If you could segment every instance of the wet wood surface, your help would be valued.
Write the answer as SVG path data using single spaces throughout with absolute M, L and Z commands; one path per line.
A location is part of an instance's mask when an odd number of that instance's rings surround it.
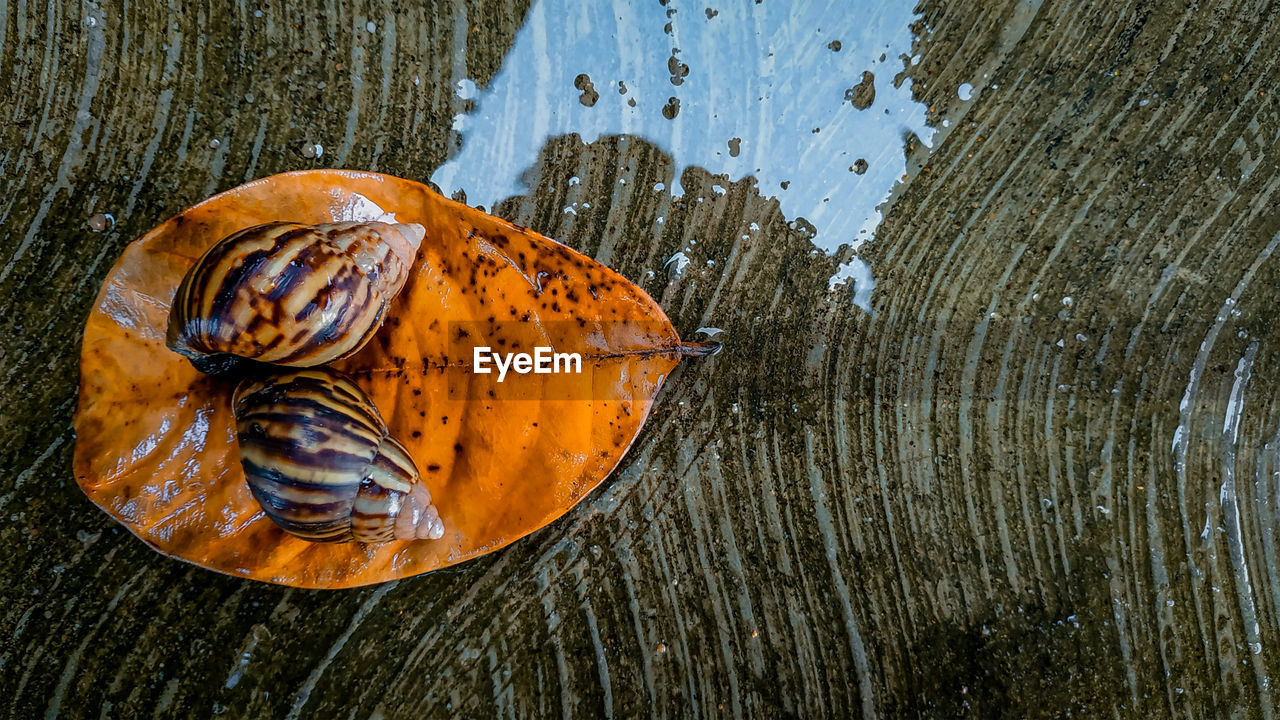
M 453 716 L 1274 717 L 1280 655 L 1280 414 L 1277 393 L 1280 244 L 1276 8 L 1262 3 L 924 2 L 912 79 L 946 138 L 929 150 L 909 141 L 910 169 L 865 255 L 878 278 L 870 315 L 827 286 L 838 260 L 825 255 L 747 179 L 715 193 L 711 176 L 694 168 L 683 175 L 684 196 L 614 193 L 617 179 L 671 186 L 672 158 L 637 137 L 551 140 L 527 177 L 535 192 L 500 203 L 496 213 L 590 254 L 647 288 L 686 336 L 704 324 L 725 328 L 721 355 L 677 369 L 621 469 L 572 513 L 513 546 L 456 568 L 352 592 L 299 591 L 226 578 L 155 554 L 90 504 L 70 474 L 80 329 L 103 276 L 129 240 L 196 200 L 259 175 L 317 165 L 303 147 L 328 137 L 323 163 L 426 179 L 458 143 L 451 117 L 468 109 L 452 83 L 469 76 L 482 85 L 496 72 L 528 7 L 518 2 L 312 4 L 289 13 L 194 3 L 180 13 L 150 5 L 0 2 L 0 83 L 9 102 L 0 132 L 0 389 L 1 692 L 8 717 L 446 717 Z M 688 272 L 671 282 L 661 264 L 695 238 Z M 87 221 L 111 212 L 115 227 L 94 234 Z M 976 86 L 971 103 L 956 99 L 962 82 Z M 590 210 L 564 214 L 567 194 Z M 394 33 L 359 33 L 370 20 Z M 538 182 L 574 174 L 580 185 Z

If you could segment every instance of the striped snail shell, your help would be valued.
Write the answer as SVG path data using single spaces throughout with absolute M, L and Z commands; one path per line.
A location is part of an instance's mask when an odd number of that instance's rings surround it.
M 405 448 L 391 436 L 373 401 L 347 376 L 329 368 L 311 368 L 242 381 L 232 397 L 241 461 L 251 491 L 268 516 L 285 531 L 310 541 L 379 543 L 394 540 L 437 539 L 443 536 L 444 526 L 419 473 Z
M 421 225 L 374 222 L 348 222 L 314 225 L 278 222 L 244 229 L 216 243 L 191 268 L 181 282 L 171 307 L 167 336 L 168 347 L 189 358 L 196 369 L 213 374 L 227 373 L 245 360 L 296 367 L 318 366 L 356 353 L 373 335 L 381 324 L 393 298 L 402 290 L 425 232 Z

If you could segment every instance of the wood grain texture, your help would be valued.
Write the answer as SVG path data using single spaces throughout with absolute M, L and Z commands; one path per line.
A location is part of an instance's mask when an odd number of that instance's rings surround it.
M 834 264 L 745 180 L 718 195 L 705 172 L 684 173 L 685 198 L 630 190 L 670 181 L 670 158 L 637 138 L 555 139 L 530 171 L 531 194 L 501 203 L 497 213 L 581 249 L 645 286 L 686 336 L 703 324 L 726 328 L 721 355 L 676 370 L 620 472 L 572 512 L 513 547 L 448 571 L 355 592 L 319 593 L 248 584 L 166 560 L 108 522 L 77 490 L 69 470 L 79 328 L 105 271 L 127 241 L 194 200 L 252 177 L 310 165 L 300 146 L 326 138 L 325 162 L 425 178 L 449 151 L 454 79 L 491 76 L 526 8 L 492 3 L 442 3 L 430 12 L 387 4 L 317 5 L 248 33 L 254 9 L 242 5 L 225 18 L 204 3 L 169 18 L 136 4 L 87 29 L 84 4 L 4 5 L 0 77 L 12 119 L 1 127 L 0 292 L 0 451 L 2 696 L 8 717 L 436 717 L 457 716 L 1274 717 L 1280 663 L 1280 406 L 1277 395 L 1280 222 L 1272 209 L 1279 179 L 1276 8 L 1264 3 L 923 3 L 916 91 L 950 130 L 930 154 L 912 143 L 912 171 L 865 253 L 879 280 L 870 316 L 826 287 Z M 662 263 L 696 238 L 686 275 L 668 283 Z M 121 224 L 102 236 L 84 230 L 91 212 L 113 212 Z M 394 39 L 354 32 L 370 19 L 394 27 Z M 976 85 L 973 102 L 955 100 L 959 82 Z M 590 211 L 563 214 L 566 199 L 590 202 Z

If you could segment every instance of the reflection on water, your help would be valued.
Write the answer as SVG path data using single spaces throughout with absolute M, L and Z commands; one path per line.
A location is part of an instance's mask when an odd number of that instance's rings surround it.
M 717 5 L 651 0 L 582 3 L 565 0 L 537 0 L 493 84 L 479 93 L 470 81 L 460 83 L 459 92 L 476 98 L 477 110 L 454 120 L 463 137 L 463 149 L 431 178 L 447 194 L 464 189 L 469 203 L 492 208 L 496 202 L 527 191 L 518 180 L 549 138 L 575 132 L 587 143 L 609 134 L 634 134 L 658 145 L 675 159 L 677 196 L 679 172 L 690 164 L 736 179 L 755 175 L 762 195 L 776 195 L 787 218 L 804 218 L 817 229 L 815 244 L 828 251 L 869 240 L 881 217 L 876 209 L 905 170 L 904 136 L 911 131 L 928 142 L 933 133 L 925 124 L 925 106 L 912 100 L 909 81 L 893 86 L 911 51 L 912 3 L 873 0 L 793 2 L 722 2 Z M 867 308 L 872 284 L 866 266 L 857 260 L 841 267 L 832 284 L 850 278 L 857 284 L 855 302 Z

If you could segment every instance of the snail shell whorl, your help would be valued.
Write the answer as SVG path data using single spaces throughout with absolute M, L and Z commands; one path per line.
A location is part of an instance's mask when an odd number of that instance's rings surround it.
M 413 462 L 403 446 L 389 435 L 385 424 L 369 397 L 348 377 L 329 368 L 315 368 L 244 381 L 237 389 L 233 401 L 242 465 L 250 488 L 267 515 L 287 532 L 307 540 L 337 542 L 352 540 L 369 543 L 442 537 L 444 527 Z
M 234 365 L 239 358 L 286 366 L 314 367 L 358 352 L 380 327 L 392 300 L 403 287 L 425 230 L 420 225 L 346 222 L 311 226 L 294 223 L 272 223 L 241 230 L 211 247 L 183 278 L 171 307 L 167 339 L 170 348 L 190 358 L 199 370 L 213 373 Z

